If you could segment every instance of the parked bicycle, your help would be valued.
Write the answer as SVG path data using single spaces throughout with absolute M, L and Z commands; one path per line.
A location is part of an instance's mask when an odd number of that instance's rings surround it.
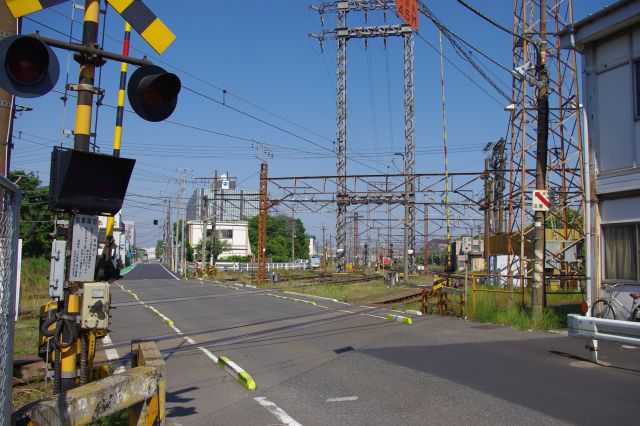
M 640 322 L 640 293 L 630 293 L 629 295 L 633 300 L 631 309 L 627 309 L 623 302 L 614 296 L 614 289 L 625 284 L 615 284 L 606 287 L 605 289 L 608 293 L 608 297 L 599 299 L 592 304 L 591 311 L 591 316 L 598 318 L 615 319 L 630 321 L 635 322 Z

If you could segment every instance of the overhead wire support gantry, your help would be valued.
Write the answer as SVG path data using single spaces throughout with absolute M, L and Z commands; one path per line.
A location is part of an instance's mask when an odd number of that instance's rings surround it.
M 341 273 L 346 267 L 347 217 L 350 202 L 346 185 L 347 163 L 347 40 L 352 39 L 367 39 L 377 37 L 385 38 L 399 36 L 404 38 L 404 100 L 405 122 L 404 184 L 403 203 L 405 207 L 404 221 L 404 254 L 405 280 L 409 272 L 415 272 L 415 225 L 416 221 L 415 200 L 415 101 L 414 78 L 414 30 L 407 24 L 355 27 L 347 27 L 347 16 L 349 12 L 364 12 L 366 18 L 369 11 L 383 11 L 385 20 L 389 11 L 395 14 L 396 1 L 358 1 L 354 0 L 325 3 L 319 6 L 311 6 L 312 10 L 317 11 L 320 15 L 321 21 L 324 25 L 324 14 L 335 13 L 337 17 L 336 29 L 323 31 L 318 34 L 309 34 L 322 43 L 327 40 L 337 40 L 337 82 L 336 86 L 337 128 L 336 148 L 337 166 L 336 249 L 336 269 Z

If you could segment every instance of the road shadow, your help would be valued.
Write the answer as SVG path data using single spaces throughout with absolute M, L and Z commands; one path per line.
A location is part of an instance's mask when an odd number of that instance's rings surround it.
M 640 385 L 640 374 L 621 369 L 607 369 L 595 365 L 591 368 L 580 368 L 571 357 L 558 357 L 560 353 L 570 353 L 565 346 L 568 339 L 544 338 L 493 342 L 363 349 L 359 353 L 445 379 L 567 422 L 577 424 L 631 424 L 634 417 L 637 422 L 638 392 Z
M 182 417 L 191 416 L 198 413 L 194 405 L 189 406 L 185 405 L 194 400 L 194 398 L 182 396 L 184 394 L 198 390 L 199 388 L 191 386 L 166 393 L 165 400 L 167 405 L 172 404 L 172 406 L 166 408 L 166 417 Z

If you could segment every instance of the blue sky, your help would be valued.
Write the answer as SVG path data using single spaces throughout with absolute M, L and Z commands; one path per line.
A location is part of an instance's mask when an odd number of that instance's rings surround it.
M 148 123 L 131 113 L 125 113 L 121 155 L 138 160 L 123 212 L 126 218 L 136 220 L 139 246 L 152 246 L 162 233 L 151 221 L 164 218 L 160 196 L 176 196 L 182 168 L 188 171 L 187 197 L 193 189 L 193 178 L 211 176 L 216 169 L 238 177 L 244 188 L 257 188 L 259 159 L 248 138 L 270 144 L 275 157 L 270 160 L 270 176 L 335 175 L 336 169 L 332 142 L 335 138 L 335 42 L 326 41 L 321 52 L 318 42 L 307 35 L 323 30 L 318 14 L 307 7 L 320 2 L 305 0 L 250 1 L 194 1 L 184 9 L 169 1 L 148 0 L 144 2 L 176 33 L 177 41 L 160 57 L 138 36 L 133 34 L 131 56 L 145 56 L 179 76 L 184 87 L 175 112 L 167 122 Z M 366 50 L 363 41 L 350 41 L 348 55 L 348 137 L 349 155 L 369 166 L 349 162 L 348 173 L 398 172 L 399 161 L 392 162 L 393 152 L 404 151 L 402 39 L 390 39 L 386 51 L 381 40 L 372 40 Z M 443 52 L 462 72 L 445 62 L 446 105 L 450 171 L 481 171 L 483 166 L 482 145 L 505 135 L 509 117 L 504 108 L 507 103 L 467 64 L 460 59 L 445 39 Z M 79 66 L 64 51 L 56 50 L 61 63 L 61 76 L 55 91 L 37 99 L 17 99 L 17 104 L 32 107 L 15 121 L 12 168 L 38 172 L 44 182 L 48 182 L 50 150 L 55 145 L 73 146 L 63 134 L 63 129 L 73 129 L 76 99 L 70 98 L 65 107 L 60 98 L 66 82 L 77 83 Z M 441 98 L 439 54 L 421 38 L 415 37 L 416 126 L 416 167 L 418 172 L 439 172 L 443 171 Z M 452 0 L 439 0 L 426 2 L 444 24 L 509 68 L 511 61 L 511 39 Z M 23 34 L 39 31 L 44 36 L 62 39 L 81 38 L 81 10 L 73 10 L 70 2 L 33 14 L 23 20 Z M 97 123 L 97 144 L 102 152 L 111 152 L 117 94 L 120 63 L 110 62 L 102 68 L 100 86 L 107 90 Z M 106 13 L 105 49 L 120 53 L 124 22 L 111 7 Z M 469 2 L 510 28 L 513 7 L 512 0 L 475 1 Z M 614 1 L 574 0 L 574 16 L 578 20 Z M 433 24 L 421 15 L 419 32 L 433 46 L 438 47 L 438 36 Z M 318 233 L 322 223 L 334 227 L 334 215 L 303 218 L 309 232 Z M 509 93 L 512 80 L 507 72 L 491 65 L 495 80 Z M 274 125 L 270 126 L 201 96 L 222 100 L 222 89 L 227 90 L 227 104 Z M 327 14 L 324 29 L 334 28 L 336 17 Z M 371 14 L 369 24 L 382 24 L 382 16 Z M 350 16 L 349 25 L 365 24 L 361 18 Z M 391 15 L 388 22 L 397 23 L 397 18 Z

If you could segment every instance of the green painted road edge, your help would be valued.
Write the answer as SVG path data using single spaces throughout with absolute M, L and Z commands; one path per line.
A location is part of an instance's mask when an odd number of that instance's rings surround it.
M 399 315 L 387 314 L 386 319 L 392 321 L 399 322 L 405 324 L 410 325 L 414 324 L 412 318 L 401 316 Z
M 123 276 L 130 272 L 137 266 L 137 263 L 126 267 L 120 271 L 120 275 Z
M 249 374 L 247 373 L 241 368 L 236 364 L 231 361 L 228 357 L 221 356 L 218 363 L 220 367 L 225 369 L 230 375 L 235 376 L 236 380 L 244 387 L 248 390 L 256 390 L 256 384 Z

